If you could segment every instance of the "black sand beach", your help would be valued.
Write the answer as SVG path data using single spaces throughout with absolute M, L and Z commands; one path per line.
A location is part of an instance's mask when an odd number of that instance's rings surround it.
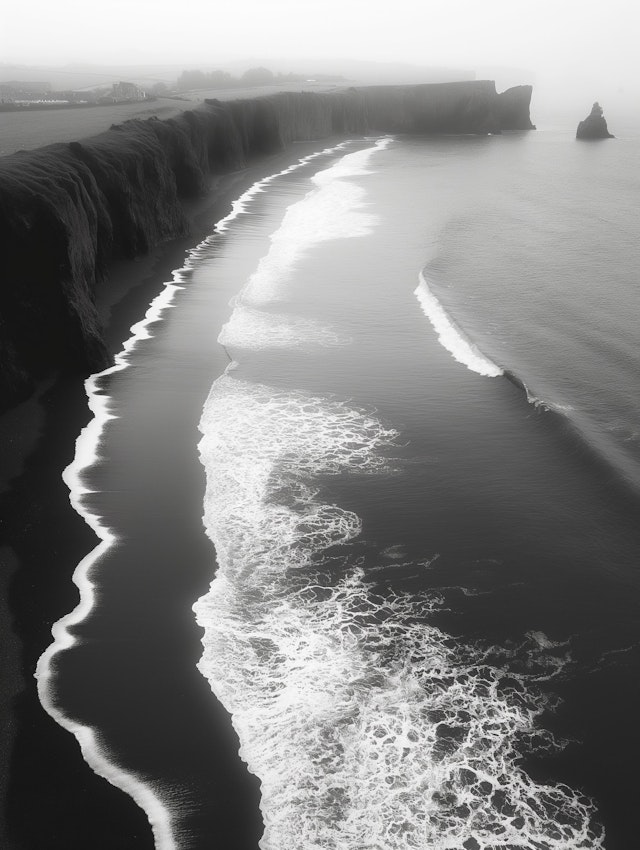
M 79 440 L 74 457 L 74 440 L 89 415 L 80 380 L 57 380 L 4 419 L 11 485 L 4 494 L 8 530 L 5 692 L 15 701 L 4 722 L 11 759 L 6 809 L 10 848 L 153 847 L 159 850 L 257 847 L 264 821 L 263 848 L 522 847 L 628 850 L 635 834 L 638 678 L 637 394 L 633 281 L 636 248 L 615 221 L 608 232 L 606 326 L 596 234 L 585 189 L 594 171 L 589 156 L 577 163 L 564 135 L 470 139 L 364 138 L 276 178 L 211 240 L 200 242 L 246 187 L 336 140 L 305 144 L 217 181 L 210 195 L 190 209 L 191 235 L 115 270 L 98 297 L 112 355 L 128 340 L 125 369 L 108 370 L 87 385 L 100 428 Z M 567 221 L 554 191 L 572 175 L 572 220 L 582 222 L 570 260 L 549 221 Z M 70 575 L 97 538 L 70 506 L 68 490 L 84 516 L 103 519 L 101 557 L 87 558 L 75 574 L 82 605 Z M 598 230 L 621 197 L 603 179 Z M 176 305 L 135 329 L 152 299 L 155 317 L 173 292 Z M 51 722 L 37 701 L 32 677 L 37 659 L 40 700 L 67 731 Z M 585 276 L 572 257 L 585 255 L 597 273 Z M 56 656 L 43 655 L 54 622 Z M 524 200 L 514 196 L 514 176 L 526 186 Z M 635 211 L 633 187 L 622 199 Z
M 10 769 L 4 774 L 4 823 L 0 837 L 6 850 L 153 847 L 152 835 L 145 814 L 124 794 L 93 773 L 82 758 L 77 742 L 45 713 L 38 700 L 33 675 L 37 659 L 51 642 L 51 625 L 75 607 L 79 596 L 70 578 L 77 564 L 97 543 L 95 536 L 72 507 L 61 474 L 73 458 L 77 435 L 90 418 L 83 383 L 79 378 L 59 377 L 0 420 L 3 451 L 2 511 L 3 520 L 2 577 L 9 605 L 2 612 L 5 659 L 2 712 L 2 750 Z M 97 711 L 104 705 L 113 725 L 119 676 L 125 676 L 128 688 L 139 678 L 142 689 L 138 706 L 121 705 L 134 763 L 137 740 L 147 756 L 162 740 L 170 752 L 156 752 L 164 771 L 167 756 L 175 768 L 174 782 L 188 786 L 199 770 L 206 773 L 207 799 L 186 817 L 184 828 L 219 836 L 223 846 L 245 848 L 256 845 L 262 827 L 256 820 L 257 781 L 237 761 L 237 744 L 225 709 L 213 707 L 214 697 L 195 666 L 201 652 L 200 631 L 194 623 L 190 606 L 211 580 L 212 549 L 201 526 L 203 472 L 194 449 L 201 406 L 212 380 L 211 367 L 201 375 L 201 398 L 191 391 L 183 406 L 173 406 L 172 422 L 157 430 L 148 447 L 166 462 L 154 466 L 154 481 L 139 482 L 134 464 L 119 464 L 121 489 L 132 488 L 111 501 L 122 506 L 119 533 L 126 535 L 129 522 L 147 527 L 149 545 L 138 554 L 148 565 L 128 587 L 133 605 L 112 628 L 123 640 L 114 677 L 91 681 L 92 667 L 83 669 L 82 653 L 77 653 L 71 674 L 83 677 Z M 191 205 L 191 236 L 162 245 L 138 262 L 117 265 L 99 298 L 110 353 L 115 354 L 173 271 L 183 265 L 185 253 L 211 232 L 213 224 L 230 211 L 232 201 L 256 181 L 331 143 L 300 144 L 240 172 L 219 178 L 208 197 Z M 131 583 L 132 575 L 115 548 L 111 554 L 114 581 Z M 168 576 L 178 557 L 186 564 L 178 595 Z M 157 487 L 152 512 L 145 514 L 144 490 Z M 101 490 L 108 489 L 112 469 L 100 469 Z M 228 361 L 220 350 L 220 372 Z M 194 720 L 193 705 L 201 706 L 200 716 Z M 158 685 L 154 691 L 147 686 L 152 678 Z M 112 642 L 106 649 L 115 658 Z M 153 708 L 154 719 L 144 714 Z

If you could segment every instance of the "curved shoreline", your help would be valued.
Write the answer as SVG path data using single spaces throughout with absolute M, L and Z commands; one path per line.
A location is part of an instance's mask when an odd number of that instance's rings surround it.
M 136 835 L 136 847 L 147 847 L 139 826 L 141 812 L 121 795 L 78 764 L 77 743 L 48 719 L 37 700 L 32 672 L 35 661 L 50 641 L 50 625 L 75 605 L 73 597 L 77 592 L 69 580 L 71 569 L 91 546 L 92 534 L 82 519 L 69 509 L 68 493 L 59 476 L 70 461 L 74 440 L 87 419 L 86 399 L 80 378 L 61 376 L 51 388 L 42 387 L 40 400 L 17 409 L 15 414 L 0 417 L 0 428 L 7 444 L 15 446 L 16 463 L 22 453 L 23 461 L 3 494 L 8 542 L 16 556 L 10 563 L 14 572 L 10 580 L 10 608 L 19 653 L 13 659 L 17 669 L 22 666 L 26 686 L 16 707 L 7 714 L 5 728 L 14 730 L 4 743 L 15 752 L 8 778 L 7 840 L 5 846 L 11 847 L 9 832 L 17 838 L 16 850 L 32 843 L 62 848 L 113 847 L 120 829 Z M 189 238 L 166 244 L 146 260 L 122 270 L 121 281 L 113 280 L 119 299 L 103 306 L 109 344 L 115 353 L 130 334 L 128 329 L 140 307 L 164 289 L 163 282 L 171 278 L 171 269 L 181 266 Z M 229 215 L 233 200 L 260 180 L 297 162 L 301 156 L 317 150 L 318 144 L 299 145 L 248 170 L 220 179 L 215 195 L 203 200 L 194 211 L 194 231 L 205 236 L 216 222 Z M 85 821 L 66 810 L 65 797 L 91 794 Z M 44 821 L 22 818 L 28 807 L 48 811 L 55 800 L 59 801 Z M 199 408 L 193 423 L 194 480 L 200 483 L 201 471 L 194 447 Z M 38 510 L 41 541 L 33 534 L 28 513 Z M 197 523 L 202 510 L 200 489 L 190 507 Z M 38 781 L 20 779 L 27 763 L 37 770 Z M 51 832 L 61 835 L 61 844 L 52 843 Z M 28 434 L 31 421 L 34 437 L 22 440 L 21 434 Z M 75 764 L 73 776 L 66 776 L 67 765 Z M 53 772 L 55 793 L 46 781 Z M 96 829 L 103 836 L 98 844 Z M 43 590 L 34 596 L 33 587 Z
M 528 113 L 532 87 L 522 86 L 498 94 L 492 80 L 405 86 L 377 86 L 322 93 L 298 92 L 228 101 L 206 100 L 204 106 L 167 120 L 126 121 L 93 138 L 0 157 L 0 231 L 6 240 L 0 271 L 13 284 L 5 289 L 0 306 L 4 320 L 0 350 L 4 365 L 0 387 L 0 410 L 31 394 L 36 382 L 58 368 L 86 376 L 111 365 L 95 303 L 95 288 L 108 277 L 111 262 L 143 256 L 163 242 L 189 233 L 185 204 L 211 190 L 211 178 L 231 172 L 297 142 L 374 133 L 500 133 L 504 130 L 533 129 Z
M 302 167 L 318 156 L 337 153 L 343 143 L 302 158 L 284 170 L 256 182 L 235 201 L 229 214 L 217 222 L 213 233 L 190 251 L 182 268 L 173 272 L 173 283 L 167 283 L 152 302 L 143 319 L 132 326 L 132 336 L 126 341 L 113 366 L 89 378 L 85 384 L 89 406 L 94 416 L 78 437 L 74 462 L 63 472 L 63 479 L 69 488 L 71 504 L 93 530 L 100 542 L 80 563 L 74 572 L 73 579 L 80 593 L 80 601 L 76 608 L 54 624 L 52 631 L 54 641 L 40 658 L 35 672 L 40 700 L 46 711 L 78 740 L 85 759 L 96 773 L 131 796 L 147 815 L 152 829 L 157 850 L 175 850 L 178 846 L 170 804 L 150 786 L 128 770 L 121 768 L 101 744 L 99 731 L 73 721 L 55 702 L 56 657 L 77 644 L 78 638 L 73 636 L 74 628 L 90 617 L 96 606 L 96 587 L 91 577 L 107 557 L 111 549 L 124 541 L 112 528 L 105 524 L 105 518 L 87 507 L 85 498 L 94 492 L 84 484 L 85 473 L 92 470 L 100 458 L 108 422 L 119 415 L 113 409 L 114 400 L 102 389 L 105 379 L 134 365 L 133 355 L 139 344 L 155 335 L 152 329 L 175 304 L 175 296 L 184 286 L 193 270 L 220 234 L 226 231 L 230 223 L 245 211 L 250 200 L 273 181 Z

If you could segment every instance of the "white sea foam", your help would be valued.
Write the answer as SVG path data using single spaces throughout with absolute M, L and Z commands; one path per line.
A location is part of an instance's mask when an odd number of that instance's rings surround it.
M 467 339 L 440 303 L 429 287 L 424 275 L 420 273 L 418 285 L 414 293 L 419 301 L 421 307 L 437 334 L 439 342 L 456 360 L 478 374 L 489 377 L 496 377 L 504 374 L 502 369 L 485 356 L 476 346 Z
M 260 308 L 285 298 L 290 285 L 294 282 L 298 264 L 313 245 L 330 240 L 363 236 L 371 232 L 378 218 L 365 211 L 365 191 L 348 179 L 367 172 L 364 167 L 376 150 L 383 148 L 389 143 L 389 139 L 382 139 L 369 147 L 342 157 L 337 164 L 317 173 L 311 180 L 316 185 L 302 199 L 288 207 L 279 227 L 270 237 L 270 247 L 243 289 L 232 301 L 234 310 L 229 321 L 223 328 L 218 340 L 223 346 L 261 349 L 279 347 L 293 347 L 310 344 L 329 345 L 340 344 L 341 340 L 331 329 L 309 319 L 288 315 L 263 312 Z
M 238 303 L 229 320 L 224 326 L 218 338 L 220 344 L 228 347 L 260 349 L 297 347 L 303 344 L 314 344 L 322 346 L 341 345 L 344 341 L 331 329 L 317 322 L 297 316 L 267 312 Z
M 343 150 L 351 143 L 345 142 L 309 155 L 277 173 L 255 183 L 233 204 L 230 213 L 218 222 L 214 233 L 189 252 L 182 268 L 173 272 L 173 278 L 152 302 L 143 320 L 132 326 L 131 335 L 116 358 L 114 366 L 90 377 L 84 384 L 93 418 L 77 438 L 74 459 L 62 475 L 69 489 L 71 504 L 94 531 L 100 542 L 76 567 L 72 578 L 79 591 L 80 601 L 74 610 L 54 624 L 52 630 L 53 642 L 39 659 L 36 670 L 39 698 L 45 710 L 63 727 L 73 734 L 78 741 L 84 758 L 95 772 L 130 795 L 145 812 L 151 825 L 157 850 L 175 850 L 177 846 L 172 820 L 172 804 L 160 790 L 152 788 L 147 781 L 119 767 L 111 754 L 100 740 L 96 730 L 72 720 L 56 702 L 56 656 L 74 645 L 76 641 L 70 630 L 90 614 L 95 604 L 95 571 L 104 555 L 117 540 L 105 519 L 89 511 L 82 497 L 90 492 L 84 484 L 84 472 L 92 466 L 98 458 L 106 424 L 115 416 L 110 399 L 100 388 L 100 378 L 128 368 L 131 362 L 131 354 L 142 341 L 151 337 L 154 324 L 162 319 L 166 310 L 174 304 L 175 297 L 216 238 L 216 233 L 225 232 L 233 221 L 248 211 L 252 198 L 280 176 L 291 173 L 317 158 Z
M 360 519 L 352 512 L 322 501 L 315 482 L 319 474 L 382 473 L 389 468 L 385 457 L 397 436 L 373 415 L 339 402 L 237 381 L 228 375 L 215 382 L 202 415 L 200 452 L 206 471 L 205 526 L 216 547 L 219 569 L 209 591 L 193 608 L 205 631 L 200 669 L 231 714 L 241 742 L 241 756 L 261 781 L 264 828 L 261 850 L 419 850 L 573 850 L 604 847 L 602 835 L 591 823 L 592 804 L 565 786 L 550 787 L 533 782 L 518 766 L 517 741 L 530 734 L 545 701 L 529 684 L 527 671 L 505 674 L 501 660 L 490 662 L 495 653 L 452 640 L 429 622 L 439 597 L 376 596 L 366 585 L 362 569 L 345 558 L 342 577 L 331 579 L 322 555 L 327 546 L 350 541 L 361 531 Z M 534 656 L 556 649 L 538 634 L 527 638 Z M 538 739 L 551 746 L 553 740 L 539 732 Z M 541 669 L 554 669 L 557 657 Z
M 52 628 L 53 642 L 38 660 L 35 674 L 40 702 L 53 719 L 76 737 L 85 760 L 96 773 L 131 796 L 145 812 L 152 829 L 157 850 L 176 850 L 170 810 L 154 788 L 133 773 L 120 768 L 100 739 L 98 731 L 67 716 L 56 700 L 56 656 L 74 645 L 78 641 L 69 631 L 91 613 L 96 601 L 94 571 L 103 557 L 118 539 L 102 518 L 87 509 L 83 497 L 92 492 L 85 486 L 83 473 L 97 462 L 105 425 L 116 416 L 112 411 L 110 398 L 100 390 L 100 378 L 128 368 L 131 353 L 141 340 L 151 337 L 150 328 L 171 304 L 176 293 L 181 287 L 168 283 L 150 306 L 143 320 L 132 326 L 132 335 L 124 344 L 123 349 L 115 358 L 115 365 L 90 377 L 84 382 L 89 407 L 94 417 L 77 437 L 74 461 L 64 470 L 63 479 L 69 489 L 71 505 L 93 530 L 101 542 L 82 559 L 71 576 L 79 591 L 79 602 L 75 609 L 55 623 Z M 187 274 L 190 267 L 188 260 L 183 273 Z M 174 279 L 179 280 L 181 272 L 174 272 Z
M 348 178 L 368 173 L 364 167 L 374 153 L 390 144 L 386 137 L 368 148 L 346 155 L 335 165 L 317 173 L 311 180 L 317 185 L 302 200 L 290 205 L 279 228 L 272 235 L 270 248 L 241 294 L 241 301 L 257 306 L 283 298 L 295 272 L 296 264 L 314 244 L 335 239 L 352 238 L 369 234 L 379 218 L 366 211 L 366 192 Z
M 563 414 L 567 414 L 574 410 L 573 406 L 558 403 L 542 399 L 532 393 L 526 384 L 522 383 L 525 391 L 528 403 L 532 404 L 535 407 Z
M 354 176 L 366 175 L 372 172 L 368 167 L 373 153 L 377 150 L 383 150 L 391 144 L 392 138 L 387 136 L 377 139 L 374 146 L 360 150 L 341 158 L 328 168 L 321 171 L 313 176 L 312 181 L 319 186 L 327 186 L 336 180 L 340 180 Z
M 271 388 L 242 382 L 225 375 L 215 382 L 206 404 L 200 426 L 204 435 L 199 447 L 203 461 L 210 475 L 207 482 L 206 504 L 215 506 L 215 524 L 207 521 L 207 528 L 214 537 L 218 557 L 225 561 L 225 572 L 240 570 L 243 576 L 272 567 L 272 560 L 282 548 L 286 555 L 286 568 L 307 566 L 312 554 L 334 543 L 346 542 L 359 532 L 359 517 L 335 507 L 315 504 L 313 489 L 303 480 L 317 473 L 334 474 L 353 469 L 361 473 L 379 469 L 385 461 L 373 451 L 390 439 L 394 432 L 385 430 L 375 418 L 341 404 L 301 395 L 283 393 Z

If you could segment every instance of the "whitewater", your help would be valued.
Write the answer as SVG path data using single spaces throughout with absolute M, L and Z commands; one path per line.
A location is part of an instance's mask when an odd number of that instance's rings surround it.
M 536 676 L 491 661 L 492 650 L 449 637 L 430 622 L 443 601 L 439 594 L 376 594 L 358 557 L 348 547 L 363 531 L 359 515 L 323 499 L 323 483 L 331 476 L 389 477 L 394 475 L 394 449 L 402 434 L 372 410 L 360 409 L 343 400 L 288 391 L 235 377 L 235 363 L 212 386 L 201 421 L 200 455 L 207 474 L 204 524 L 215 547 L 218 569 L 209 593 L 194 605 L 198 623 L 206 630 L 200 669 L 232 716 L 241 741 L 240 755 L 261 781 L 261 807 L 265 828 L 261 848 L 425 848 L 570 848 L 602 846 L 602 833 L 592 825 L 593 804 L 568 786 L 536 784 L 521 768 L 519 746 L 549 702 L 531 680 L 557 674 L 557 658 L 545 658 L 539 644 Z M 339 332 L 306 326 L 296 317 L 274 316 L 273 324 L 246 321 L 248 307 L 278 305 L 296 285 L 305 252 L 321 241 L 359 238 L 376 230 L 376 217 L 366 210 L 364 191 L 355 181 L 391 142 L 385 139 L 367 150 L 348 155 L 311 179 L 316 188 L 287 211 L 265 257 L 233 304 L 234 311 L 218 340 L 242 350 L 338 343 Z M 483 376 L 499 376 L 503 371 L 467 341 L 428 288 L 422 273 L 415 295 L 446 350 L 466 368 Z M 560 747 L 551 734 L 537 729 L 538 747 Z
M 88 620 L 95 611 L 100 585 L 98 570 L 114 546 L 120 542 L 116 533 L 90 505 L 90 497 L 97 492 L 87 485 L 88 473 L 101 462 L 109 423 L 118 417 L 116 401 L 105 387 L 105 380 L 134 366 L 140 345 L 153 338 L 157 325 L 176 304 L 176 295 L 183 290 L 194 270 L 229 226 L 245 213 L 252 200 L 278 178 L 296 171 L 316 159 L 341 150 L 344 143 L 307 155 L 279 172 L 257 181 L 233 203 L 228 215 L 216 223 L 215 232 L 189 252 L 183 267 L 174 271 L 172 280 L 166 284 L 150 305 L 143 319 L 131 326 L 131 335 L 125 342 L 112 367 L 89 377 L 84 385 L 93 417 L 77 438 L 74 460 L 64 471 L 63 478 L 70 491 L 70 502 L 94 532 L 100 543 L 76 566 L 72 580 L 78 588 L 80 599 L 75 609 L 56 623 L 52 629 L 53 642 L 40 658 L 35 672 L 41 704 L 54 720 L 76 737 L 85 760 L 97 774 L 132 797 L 146 813 L 153 832 L 155 845 L 160 850 L 170 850 L 178 846 L 174 821 L 175 802 L 167 792 L 121 765 L 97 729 L 86 723 L 79 722 L 65 711 L 56 692 L 59 674 L 56 668 L 59 656 L 80 643 L 73 629 Z M 259 313 L 239 318 L 237 309 L 235 324 L 250 327 L 254 337 L 264 323 Z M 296 327 L 308 337 L 314 323 L 301 320 Z M 268 334 L 278 336 L 278 317 L 271 315 Z M 324 340 L 323 331 L 318 329 L 319 340 Z M 283 333 L 291 339 L 288 326 Z M 330 341 L 339 341 L 329 333 Z
M 484 850 L 627 850 L 635 836 L 638 627 L 638 391 L 635 340 L 637 246 L 628 240 L 633 214 L 633 144 L 574 149 L 572 135 L 547 131 L 500 137 L 358 139 L 333 145 L 254 185 L 188 258 L 138 325 L 113 368 L 86 383 L 93 420 L 77 441 L 76 458 L 65 474 L 73 505 L 97 534 L 98 546 L 76 569 L 80 605 L 54 627 L 54 642 L 38 665 L 39 695 L 47 711 L 79 740 L 88 764 L 145 809 L 158 848 L 205 848 L 218 839 L 234 850 L 286 848 Z M 624 174 L 629 197 L 607 187 L 609 173 Z

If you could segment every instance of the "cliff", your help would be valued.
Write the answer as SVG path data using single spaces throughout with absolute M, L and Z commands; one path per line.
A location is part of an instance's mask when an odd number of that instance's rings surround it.
M 589 115 L 577 125 L 576 139 L 592 139 L 615 138 L 608 130 L 607 123 L 604 117 L 602 108 L 597 101 L 595 102 Z
M 333 135 L 358 135 L 374 132 L 442 133 L 498 133 L 504 130 L 530 129 L 529 110 L 531 87 L 522 86 L 497 95 L 493 81 L 478 81 L 409 86 L 390 86 L 343 90 L 327 93 L 292 93 L 228 102 L 208 101 L 205 106 L 168 120 L 127 121 L 100 135 L 77 142 L 53 145 L 0 158 L 0 406 L 1 410 L 29 394 L 35 381 L 59 369 L 85 375 L 109 364 L 94 299 L 96 285 L 107 278 L 110 264 L 117 259 L 132 259 L 148 252 L 154 245 L 189 232 L 183 203 L 206 192 L 212 176 L 242 168 L 255 158 L 276 152 L 294 141 L 323 139 Z
M 499 134 L 506 130 L 522 130 L 535 129 L 530 120 L 529 111 L 532 90 L 531 86 L 518 86 L 498 95 L 493 81 L 463 81 L 449 83 L 408 86 L 392 86 L 370 87 L 361 90 L 367 109 L 367 117 L 371 128 L 383 132 L 467 134 Z
M 536 129 L 530 118 L 530 104 L 532 93 L 532 85 L 520 85 L 508 89 L 497 95 L 497 117 L 502 131 L 514 131 Z

